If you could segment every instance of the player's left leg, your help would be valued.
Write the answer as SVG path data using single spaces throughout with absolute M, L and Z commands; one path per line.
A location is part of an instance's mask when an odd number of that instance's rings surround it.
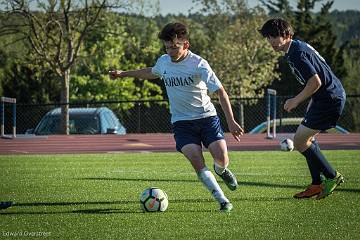
M 226 142 L 223 138 L 222 140 L 218 140 L 211 143 L 208 147 L 209 150 L 214 160 L 214 169 L 216 174 L 221 177 L 229 189 L 233 191 L 237 189 L 238 185 L 237 180 L 234 174 L 228 169 L 229 161 Z

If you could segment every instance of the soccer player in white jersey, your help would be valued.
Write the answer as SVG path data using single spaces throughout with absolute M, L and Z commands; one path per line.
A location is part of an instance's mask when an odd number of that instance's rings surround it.
M 224 139 L 224 133 L 219 120 L 216 110 L 207 92 L 214 92 L 218 95 L 221 106 L 225 114 L 227 123 L 230 131 L 235 139 L 239 141 L 241 136 L 244 132 L 241 126 L 235 121 L 228 96 L 221 83 L 211 68 L 206 60 L 190 51 L 189 35 L 187 27 L 181 23 L 169 23 L 163 28 L 159 34 L 159 38 L 163 43 L 167 53 L 163 55 L 157 60 L 155 66 L 136 70 L 125 71 L 117 70 L 109 72 L 111 78 L 135 77 L 141 79 L 156 79 L 160 77 L 164 83 L 170 103 L 171 121 L 177 150 L 183 154 L 190 162 L 197 174 L 200 181 L 203 183 L 220 205 L 220 211 L 225 212 L 230 212 L 233 206 L 220 187 L 211 171 L 206 167 L 203 155 L 202 144 L 208 149 L 214 160 L 214 172 L 221 177 L 230 190 L 235 190 L 238 185 L 236 178 L 232 172 L 228 169 L 229 161 L 226 142 Z

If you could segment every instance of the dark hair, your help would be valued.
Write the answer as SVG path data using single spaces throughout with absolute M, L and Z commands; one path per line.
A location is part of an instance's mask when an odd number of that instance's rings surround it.
M 292 28 L 291 24 L 284 20 L 284 19 L 279 18 L 276 18 L 268 20 L 264 25 L 263 25 L 261 29 L 258 30 L 261 35 L 266 38 L 270 36 L 273 37 L 285 37 L 290 36 L 291 38 L 294 34 L 293 28 Z
M 166 25 L 164 27 L 158 35 L 158 38 L 161 40 L 168 41 L 172 41 L 176 39 L 187 40 L 189 40 L 189 34 L 187 28 L 184 24 L 176 22 L 174 23 L 169 23 Z

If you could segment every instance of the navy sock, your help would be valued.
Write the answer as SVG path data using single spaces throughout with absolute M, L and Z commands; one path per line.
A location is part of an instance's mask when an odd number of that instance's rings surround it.
M 319 146 L 317 141 L 314 137 L 312 141 L 311 141 L 313 145 L 314 143 L 315 147 L 319 149 L 320 151 L 320 146 Z M 325 178 L 325 177 L 320 167 L 319 168 L 321 172 L 320 171 L 320 176 L 322 180 L 322 182 Z
M 318 163 L 320 167 L 320 170 L 326 178 L 332 179 L 335 178 L 336 174 L 336 171 L 327 160 L 324 155 L 323 155 L 317 142 L 316 141 L 311 144 L 310 148 L 313 148 L 313 150 L 317 159 Z
M 316 160 L 315 158 L 314 160 L 314 155 L 313 151 L 310 146 L 308 149 L 301 153 L 301 154 L 305 156 L 310 172 L 312 179 L 312 185 L 317 185 L 321 184 L 322 181 L 320 175 L 320 167 Z

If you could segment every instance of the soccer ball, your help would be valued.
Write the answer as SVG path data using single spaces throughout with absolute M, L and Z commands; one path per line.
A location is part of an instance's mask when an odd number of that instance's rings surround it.
M 145 212 L 163 212 L 167 209 L 168 205 L 168 198 L 166 193 L 162 190 L 158 188 L 154 187 L 151 187 L 146 189 L 141 193 L 140 198 L 140 205 L 141 209 Z
M 292 140 L 287 138 L 285 140 L 284 138 L 281 142 L 280 140 L 280 149 L 283 151 L 293 151 L 294 149 L 294 144 Z

